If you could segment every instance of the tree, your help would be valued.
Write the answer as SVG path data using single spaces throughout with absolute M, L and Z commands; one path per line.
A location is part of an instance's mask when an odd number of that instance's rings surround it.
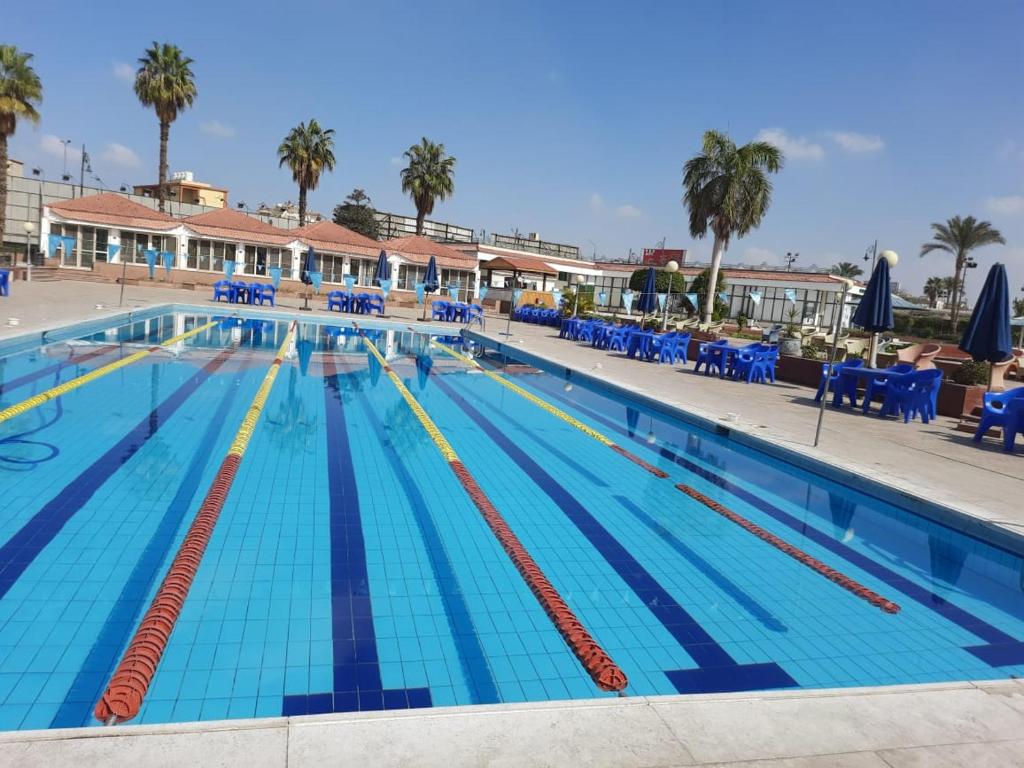
M 302 122 L 291 130 L 278 148 L 279 167 L 287 165 L 292 172 L 293 180 L 299 185 L 299 227 L 305 226 L 307 202 L 307 191 L 317 188 L 322 172 L 334 170 L 336 161 L 334 153 L 334 129 L 323 129 L 314 118 L 307 123 Z
M 928 300 L 930 308 L 936 308 L 939 299 L 943 296 L 946 290 L 946 278 L 934 276 L 928 278 L 923 287 L 923 294 Z
M 698 305 L 706 307 L 713 302 L 711 317 L 714 320 L 719 320 L 724 316 L 728 308 L 727 304 L 719 298 L 719 294 L 728 288 L 725 272 L 720 271 L 716 273 L 716 288 L 709 296 L 708 287 L 711 283 L 712 267 L 708 267 L 694 278 L 686 292 L 698 294 Z
M 161 212 L 165 212 L 166 182 L 168 173 L 167 150 L 170 125 L 184 109 L 192 105 L 197 95 L 197 90 L 190 66 L 194 60 L 184 56 L 181 50 L 175 45 L 154 42 L 138 62 L 140 66 L 136 74 L 134 90 L 141 104 L 147 107 L 153 107 L 158 118 L 160 135 L 158 181 L 158 207 Z
M 631 276 L 629 282 L 629 288 L 635 291 L 642 291 L 645 286 L 648 267 L 644 267 L 634 271 Z M 670 273 L 662 269 L 655 269 L 656 283 L 656 292 L 667 292 L 669 288 L 670 278 Z M 676 273 L 672 279 L 672 293 L 675 295 L 683 292 L 685 281 L 685 277 L 680 273 Z
M 403 154 L 408 160 L 408 166 L 401 171 L 401 181 L 402 191 L 410 195 L 417 209 L 417 219 L 416 234 L 422 234 L 425 217 L 433 212 L 436 199 L 445 200 L 454 193 L 454 183 L 453 174 L 457 159 L 446 155 L 443 143 L 436 144 L 423 137 L 420 144 L 413 145 Z
M 840 277 L 851 279 L 855 278 L 863 274 L 863 269 L 855 263 L 847 262 L 840 262 L 832 267 L 831 273 Z
M 702 239 L 710 229 L 715 237 L 708 283 L 716 283 L 722 259 L 732 236 L 742 237 L 760 224 L 770 205 L 772 186 L 767 174 L 780 171 L 784 162 L 783 152 L 768 142 L 752 142 L 739 148 L 726 134 L 712 130 L 704 133 L 702 152 L 684 165 L 684 202 L 689 210 L 689 221 L 691 236 Z M 714 311 L 714 291 L 706 297 L 703 322 L 710 323 Z
M 348 228 L 374 240 L 379 239 L 379 223 L 374 215 L 375 211 L 371 205 L 370 197 L 361 189 L 357 188 L 347 197 L 343 203 L 336 206 L 333 212 L 333 219 L 335 223 Z
M 14 45 L 0 45 L 0 246 L 4 240 L 5 217 L 7 194 L 8 156 L 8 138 L 14 134 L 19 119 L 25 119 L 37 124 L 40 118 L 37 108 L 42 99 L 42 87 L 40 79 L 30 64 L 33 54 L 20 52 Z
M 920 257 L 935 251 L 945 252 L 953 255 L 955 268 L 951 293 L 951 320 L 954 333 L 957 327 L 961 306 L 963 302 L 962 293 L 964 275 L 970 252 L 983 246 L 995 244 L 1005 244 L 1005 238 L 989 222 L 976 220 L 973 216 L 962 217 L 956 216 L 943 223 L 931 223 L 933 241 L 921 245 Z

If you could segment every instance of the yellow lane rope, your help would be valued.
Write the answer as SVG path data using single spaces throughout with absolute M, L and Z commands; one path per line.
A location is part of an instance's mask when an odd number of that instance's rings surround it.
M 154 347 L 139 351 L 33 396 L 0 411 L 0 423 L 26 412 L 82 386 L 144 358 L 154 352 L 194 336 L 217 324 L 215 320 L 171 338 Z
M 293 321 L 276 356 L 246 414 L 227 455 L 236 455 L 239 459 L 243 457 L 270 392 L 276 379 L 292 338 L 297 328 L 297 321 Z

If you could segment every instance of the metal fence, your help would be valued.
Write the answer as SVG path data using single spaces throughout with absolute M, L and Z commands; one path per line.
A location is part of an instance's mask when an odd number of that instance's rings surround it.
M 526 251 L 548 256 L 577 260 L 581 259 L 579 247 L 532 239 L 514 235 L 504 235 L 494 234 L 493 239 L 493 246 L 517 250 Z

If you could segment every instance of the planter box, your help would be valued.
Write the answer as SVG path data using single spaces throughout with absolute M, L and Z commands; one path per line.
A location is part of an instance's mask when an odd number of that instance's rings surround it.
M 943 379 L 937 400 L 937 411 L 939 415 L 957 418 L 963 415 L 972 413 L 974 409 L 981 407 L 986 387 L 981 385 L 962 385 Z
M 810 387 L 817 388 L 820 382 L 823 362 L 806 358 L 784 355 L 780 355 L 776 367 L 776 376 L 778 380 Z

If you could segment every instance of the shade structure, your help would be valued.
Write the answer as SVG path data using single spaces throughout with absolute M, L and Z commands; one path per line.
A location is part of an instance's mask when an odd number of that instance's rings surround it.
M 879 259 L 851 322 L 870 332 L 875 333 L 893 329 L 893 315 L 889 268 L 888 259 Z
M 309 273 L 316 271 L 315 258 L 315 251 L 311 246 L 307 251 L 303 261 L 302 267 L 300 271 L 300 279 L 303 284 L 308 285 L 312 285 L 312 279 Z
M 374 275 L 373 281 L 375 285 L 381 285 L 381 281 L 390 279 L 390 266 L 388 261 L 386 252 L 381 250 Z
M 1010 358 L 1012 354 L 1012 344 L 1010 322 L 1010 305 L 1008 281 L 1004 264 L 996 263 L 990 269 L 967 326 L 959 344 L 959 348 L 970 355 L 975 361 L 995 363 L 1002 362 Z
M 645 314 L 654 312 L 658 306 L 658 302 L 656 292 L 656 273 L 654 268 L 650 267 L 645 278 L 644 288 L 640 295 L 637 308 L 641 313 Z

